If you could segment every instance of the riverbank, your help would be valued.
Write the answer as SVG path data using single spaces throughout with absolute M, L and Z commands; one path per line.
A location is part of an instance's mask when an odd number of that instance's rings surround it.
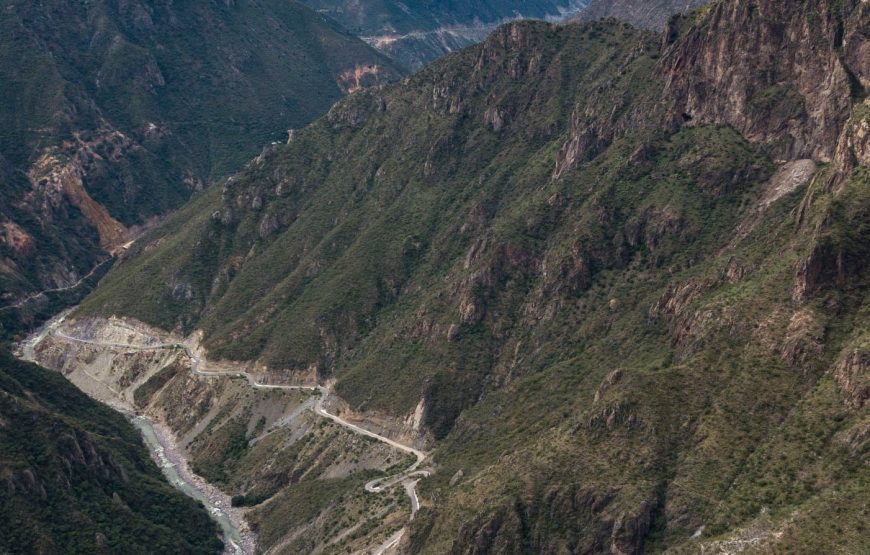
M 431 474 L 432 468 L 420 468 L 428 457 L 428 453 L 348 421 L 325 407 L 332 406 L 330 390 L 324 385 L 292 385 L 272 384 L 240 367 L 209 364 L 199 346 L 196 335 L 185 339 L 143 325 L 120 320 L 67 322 L 64 313 L 19 345 L 22 356 L 43 360 L 46 366 L 58 370 L 83 391 L 128 414 L 134 411 L 132 392 L 153 378 L 157 369 L 185 360 L 182 367 L 189 363 L 189 376 L 179 378 L 175 417 L 183 416 L 185 403 L 206 402 L 210 408 L 213 402 L 208 393 L 214 389 L 204 382 L 230 380 L 232 386 L 226 393 L 231 396 L 243 393 L 232 388 L 250 388 L 250 392 L 314 392 L 303 404 L 316 415 L 335 424 L 353 434 L 365 437 L 412 456 L 415 460 L 403 471 L 371 480 L 363 487 L 367 493 L 378 494 L 395 487 L 403 487 L 410 500 L 410 521 L 421 506 L 416 491 L 417 481 Z M 258 539 L 248 525 L 245 517 L 247 509 L 231 507 L 231 498 L 191 471 L 183 448 L 171 429 L 144 417 L 133 414 L 132 419 L 144 437 L 155 460 L 171 483 L 204 505 L 223 530 L 226 540 L 226 554 L 241 555 L 256 553 Z M 381 539 L 370 538 L 378 551 L 390 550 L 400 540 L 403 529 L 383 543 Z M 301 407 L 284 407 L 292 409 L 297 415 Z
M 101 399 L 103 403 L 126 416 L 140 432 L 152 458 L 172 485 L 188 496 L 202 503 L 221 529 L 225 545 L 224 555 L 253 555 L 257 550 L 257 538 L 245 519 L 243 509 L 232 507 L 230 497 L 190 470 L 186 455 L 169 428 L 138 413 L 124 401 L 122 396 L 94 377 L 89 377 L 90 381 L 118 395 L 117 399 Z M 30 337 L 19 345 L 17 356 L 29 362 L 38 363 L 35 356 L 35 348 L 62 324 L 72 309 L 68 309 L 49 320 Z M 76 383 L 75 385 L 96 399 L 100 399 L 86 384 Z
M 212 517 L 220 526 L 224 535 L 225 549 L 224 553 L 228 555 L 253 555 L 257 548 L 256 536 L 245 521 L 243 509 L 232 507 L 230 497 L 191 471 L 186 456 L 175 440 L 174 436 L 168 428 L 143 416 L 136 415 L 131 417 L 131 421 L 140 431 L 154 459 L 168 480 L 177 488 L 187 495 L 203 503 Z

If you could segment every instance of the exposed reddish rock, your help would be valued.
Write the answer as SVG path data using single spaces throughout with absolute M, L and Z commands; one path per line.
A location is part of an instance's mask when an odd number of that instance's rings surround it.
M 633 555 L 642 551 L 643 543 L 651 524 L 652 504 L 646 503 L 638 507 L 635 513 L 621 513 L 614 523 L 611 535 L 611 541 L 610 554 L 615 555 Z
M 26 255 L 31 253 L 34 245 L 34 238 L 13 222 L 6 222 L 0 225 L 0 245 L 8 246 L 16 255 L 21 256 Z
M 76 134 L 74 140 L 65 142 L 62 147 L 48 150 L 33 164 L 28 173 L 33 189 L 27 201 L 40 203 L 44 217 L 50 220 L 50 212 L 64 202 L 68 202 L 79 209 L 88 221 L 98 231 L 101 249 L 111 252 L 126 242 L 128 235 L 127 229 L 110 214 L 106 208 L 92 198 L 85 188 L 88 167 L 108 159 L 114 162 L 138 146 L 120 132 L 106 128 L 102 130 L 93 137 L 86 137 Z
M 857 459 L 861 460 L 864 465 L 870 464 L 870 432 L 870 419 L 866 418 L 853 426 L 836 434 L 833 439 L 837 443 L 847 448 L 851 455 Z
M 599 386 L 594 396 L 593 402 L 597 403 L 601 400 L 608 390 L 622 379 L 624 373 L 622 369 L 615 369 L 608 374 Z
M 384 68 L 376 64 L 363 64 L 347 69 L 341 72 L 336 78 L 336 82 L 344 94 L 351 94 L 364 88 L 374 86 L 386 81 L 390 80 L 394 77 L 388 69 L 385 73 Z M 384 80 L 383 73 L 389 74 L 390 78 Z
M 711 287 L 710 283 L 695 281 L 690 281 L 683 284 L 674 284 L 670 285 L 662 296 L 649 310 L 649 316 L 650 320 L 656 320 L 685 314 L 689 305 L 697 299 L 707 290 Z
M 501 131 L 505 124 L 505 115 L 499 107 L 489 107 L 484 114 L 484 122 L 495 131 Z
M 741 282 L 750 270 L 735 258 L 732 258 L 727 265 L 722 271 L 722 280 L 727 283 L 734 284 Z

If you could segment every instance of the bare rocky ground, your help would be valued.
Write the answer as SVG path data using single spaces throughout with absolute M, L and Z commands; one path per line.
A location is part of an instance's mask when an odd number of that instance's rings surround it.
M 208 376 L 191 371 L 196 363 L 183 348 L 170 348 L 184 340 L 134 321 L 111 318 L 66 321 L 63 314 L 22 345 L 22 356 L 62 373 L 85 393 L 119 410 L 146 418 L 159 442 L 159 448 L 149 444 L 156 459 L 165 458 L 185 484 L 205 496 L 213 513 L 228 516 L 241 541 L 242 552 L 289 552 L 299 548 L 300 538 L 313 537 L 316 551 L 364 552 L 392 548 L 411 507 L 402 489 L 402 481 L 384 481 L 385 487 L 358 491 L 328 503 L 314 520 L 274 522 L 280 495 L 308 480 L 340 480 L 367 473 L 405 468 L 414 459 L 384 443 L 359 435 L 348 421 L 346 428 L 315 413 L 318 396 L 310 391 L 251 388 L 252 379 L 270 380 L 250 365 L 208 363 Z M 345 411 L 341 415 L 370 429 L 390 430 L 398 442 L 414 438 L 419 418 L 413 413 L 404 421 L 386 421 L 376 415 L 355 414 Z M 227 454 L 226 437 L 235 426 L 243 426 L 246 448 L 242 456 Z M 253 509 L 232 507 L 231 497 L 253 492 L 266 498 Z M 343 409 L 342 401 L 331 396 L 322 410 L 333 414 Z M 255 528 L 266 527 L 268 540 L 258 544 Z M 418 501 L 413 487 L 406 489 L 416 511 Z M 219 374 L 247 371 L 249 379 Z M 205 469 L 211 482 L 196 472 Z M 289 483 L 281 484 L 283 475 L 291 475 Z M 227 552 L 235 553 L 230 541 Z M 229 471 L 214 471 L 224 465 Z M 418 445 L 424 441 L 417 434 Z

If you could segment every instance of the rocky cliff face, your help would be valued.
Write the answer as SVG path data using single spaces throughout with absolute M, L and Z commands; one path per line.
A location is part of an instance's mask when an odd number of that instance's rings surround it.
M 672 23 L 670 33 L 677 33 L 679 38 L 667 38 L 662 64 L 667 83 L 663 94 L 670 104 L 669 117 L 673 125 L 727 124 L 736 128 L 750 141 L 764 144 L 776 159 L 785 161 L 801 158 L 810 158 L 827 162 L 833 159 L 839 136 L 856 100 L 866 95 L 870 82 L 867 71 L 867 32 L 870 10 L 866 2 L 853 0 L 834 4 L 826 1 L 776 2 L 765 1 L 717 2 L 699 15 L 694 23 L 678 19 Z M 681 34 L 677 28 L 688 23 L 691 28 Z
M 867 109 L 860 103 L 870 90 L 867 69 L 867 29 L 870 24 L 870 6 L 858 0 L 844 3 L 816 2 L 719 2 L 694 17 L 694 21 L 678 18 L 671 22 L 670 37 L 666 37 L 662 68 L 667 80 L 665 90 L 669 105 L 668 118 L 674 125 L 727 124 L 736 128 L 750 141 L 761 145 L 780 163 L 808 157 L 821 162 L 834 162 L 830 173 L 812 186 L 812 193 L 842 193 L 841 185 L 858 167 L 867 167 Z M 803 300 L 826 284 L 842 284 L 864 271 L 864 249 L 829 240 L 835 232 L 824 219 L 814 233 L 813 248 L 797 265 L 793 297 Z M 688 29 L 681 32 L 678 27 L 688 25 Z

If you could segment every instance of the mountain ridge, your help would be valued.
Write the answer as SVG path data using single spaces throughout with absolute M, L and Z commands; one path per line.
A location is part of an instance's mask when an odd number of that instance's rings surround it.
M 400 549 L 417 553 L 611 553 L 721 551 L 737 546 L 796 552 L 861 552 L 866 546 L 867 442 L 868 186 L 868 110 L 865 53 L 870 9 L 865 1 L 719 0 L 695 15 L 673 21 L 664 37 L 612 21 L 560 26 L 520 22 L 501 27 L 484 43 L 438 62 L 400 84 L 362 91 L 336 104 L 328 115 L 267 151 L 218 188 L 205 192 L 136 245 L 73 317 L 92 325 L 117 314 L 185 334 L 200 332 L 211 357 L 248 362 L 275 381 L 314 376 L 333 385 L 354 412 L 421 422 L 420 436 L 432 444 L 437 473 L 420 483 L 423 505 Z M 729 51 L 746 61 L 728 66 Z
M 309 6 L 328 15 L 381 51 L 413 70 L 419 70 L 428 63 L 446 54 L 481 41 L 499 24 L 510 20 L 523 18 L 540 19 L 563 19 L 585 7 L 586 0 L 539 0 L 527 1 L 505 0 L 476 0 L 472 2 L 457 2 L 435 0 L 408 5 L 391 0 L 366 0 L 362 2 L 349 2 L 345 0 L 305 0 Z
M 586 7 L 577 17 L 577 21 L 588 21 L 610 17 L 620 19 L 640 28 L 661 31 L 673 15 L 689 12 L 710 2 L 708 0 L 591 0 Z

